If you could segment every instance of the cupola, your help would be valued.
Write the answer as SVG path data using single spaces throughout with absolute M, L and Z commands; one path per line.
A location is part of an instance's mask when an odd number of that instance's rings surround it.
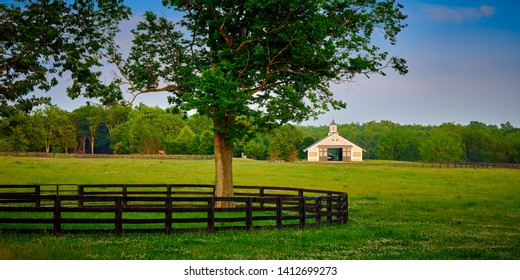
M 332 121 L 329 125 L 329 131 L 328 135 L 337 134 L 337 125 L 333 119 Z

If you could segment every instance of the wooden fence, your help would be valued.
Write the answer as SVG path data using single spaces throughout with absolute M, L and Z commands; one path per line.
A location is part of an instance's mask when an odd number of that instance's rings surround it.
M 226 229 L 284 228 L 291 227 L 298 227 L 302 229 L 306 227 L 344 223 L 348 222 L 348 197 L 346 193 L 304 189 L 269 187 L 235 186 L 235 197 L 229 198 L 213 197 L 213 186 L 207 185 L 74 185 L 0 185 L 0 232 L 32 233 L 41 232 L 58 234 L 63 233 L 85 233 L 108 232 L 119 234 L 126 232 L 163 232 L 167 234 L 184 231 L 212 231 Z M 235 208 L 215 208 L 216 201 L 234 201 Z
M 137 159 L 149 159 L 172 160 L 209 160 L 214 159 L 214 155 L 172 155 L 150 154 L 93 154 L 76 154 L 72 153 L 68 154 L 60 153 L 23 152 L 0 152 L 0 156 L 25 157 L 38 157 L 61 158 L 114 158 Z M 364 161 L 356 164 L 381 166 L 398 167 L 420 167 L 443 168 L 495 168 L 516 169 L 520 169 L 520 164 L 516 163 L 499 163 L 477 162 L 406 162 L 393 161 L 383 162 L 385 161 L 377 162 Z
M 475 168 L 473 169 L 481 168 L 495 168 L 516 169 L 520 169 L 520 164 L 510 163 L 497 163 L 475 162 L 396 162 L 398 161 L 390 162 L 371 162 L 367 161 L 359 164 L 377 166 L 400 167 L 414 167 L 437 168 Z
M 63 153 L 55 153 L 33 152 L 0 152 L 0 156 L 25 157 L 36 157 L 59 158 L 83 158 L 87 159 L 92 158 L 112 158 L 135 159 L 149 159 L 172 160 L 209 160 L 214 159 L 214 155 L 175 155 L 153 154 L 79 154 L 71 153 L 67 154 Z

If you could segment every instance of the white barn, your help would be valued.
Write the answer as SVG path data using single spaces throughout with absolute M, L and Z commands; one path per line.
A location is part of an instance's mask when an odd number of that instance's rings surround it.
M 363 149 L 339 135 L 337 131 L 337 125 L 333 120 L 329 127 L 329 131 L 328 135 L 305 149 L 304 152 L 307 152 L 307 157 L 308 161 L 363 161 Z

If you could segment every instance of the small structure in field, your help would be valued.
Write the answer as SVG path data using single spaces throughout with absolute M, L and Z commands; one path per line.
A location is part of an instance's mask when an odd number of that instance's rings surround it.
M 307 152 L 307 157 L 308 161 L 362 161 L 363 149 L 339 135 L 337 131 L 337 125 L 333 120 L 329 127 L 329 131 L 328 135 L 305 149 L 302 151 Z

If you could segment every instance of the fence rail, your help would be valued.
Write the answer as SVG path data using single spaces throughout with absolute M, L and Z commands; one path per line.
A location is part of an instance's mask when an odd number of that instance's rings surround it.
M 214 155 L 175 155 L 153 154 L 85 154 L 67 153 L 69 154 L 61 153 L 55 153 L 33 152 L 0 152 L 0 156 L 25 157 L 37 157 L 60 158 L 113 158 L 136 159 L 150 159 L 173 160 L 207 160 L 214 159 Z
M 235 186 L 235 197 L 227 198 L 213 196 L 213 186 L 207 185 L 0 185 L 0 232 L 10 232 L 25 233 L 44 232 L 56 234 L 82 232 L 110 232 L 118 234 L 126 232 L 163 232 L 167 234 L 183 231 L 212 231 L 226 229 L 241 229 L 298 227 L 302 229 L 306 227 L 344 223 L 348 222 L 348 197 L 347 193 L 316 190 L 272 187 Z M 234 201 L 235 208 L 219 208 L 215 207 L 217 201 Z
M 0 156 L 25 157 L 38 157 L 61 158 L 115 158 L 138 159 L 149 159 L 172 160 L 209 160 L 214 159 L 214 155 L 172 155 L 150 154 L 80 154 L 68 153 L 70 154 L 58 153 L 30 152 L 0 152 Z M 368 165 L 399 167 L 420 167 L 443 168 L 495 168 L 516 169 L 520 169 L 520 164 L 516 163 L 500 163 L 455 161 L 449 162 L 400 162 L 396 161 L 390 162 L 375 162 L 365 161 L 359 164 Z
M 520 169 L 520 164 L 512 163 L 498 163 L 476 162 L 362 162 L 363 165 L 383 166 L 396 167 L 420 167 L 443 168 L 475 168 L 473 169 L 482 168 L 493 168 L 516 169 Z

